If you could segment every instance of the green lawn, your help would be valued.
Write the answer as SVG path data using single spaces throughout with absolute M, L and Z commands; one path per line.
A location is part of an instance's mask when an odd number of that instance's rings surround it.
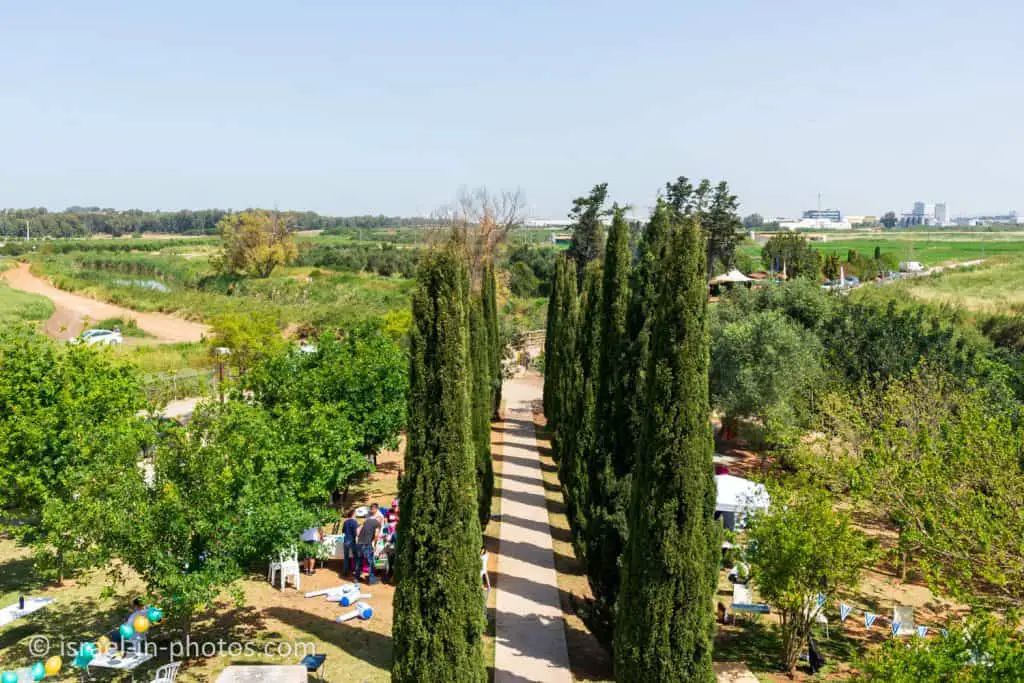
M 48 319 L 54 313 L 54 305 L 46 298 L 41 296 L 12 289 L 4 282 L 0 280 L 0 326 L 6 326 L 29 321 L 40 321 Z M 6 269 L 4 262 L 0 262 L 0 271 Z

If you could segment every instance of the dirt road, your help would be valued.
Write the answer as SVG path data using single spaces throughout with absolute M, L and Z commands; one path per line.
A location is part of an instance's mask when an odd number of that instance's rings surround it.
M 145 343 L 199 342 L 205 334 L 209 334 L 208 326 L 165 314 L 139 312 L 58 289 L 47 281 L 32 274 L 28 264 L 23 263 L 0 274 L 12 288 L 45 296 L 53 302 L 56 309 L 54 314 L 44 325 L 44 330 L 49 336 L 59 339 L 69 339 L 81 333 L 88 324 L 111 318 L 134 319 L 140 328 L 152 335 L 153 339 L 146 339 Z

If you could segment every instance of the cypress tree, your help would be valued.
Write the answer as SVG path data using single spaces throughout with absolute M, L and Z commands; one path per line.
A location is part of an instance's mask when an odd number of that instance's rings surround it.
M 622 553 L 628 533 L 627 516 L 630 483 L 632 436 L 629 420 L 626 361 L 630 346 L 626 326 L 630 294 L 629 279 L 632 268 L 632 255 L 629 247 L 630 231 L 623 208 L 616 205 L 606 247 L 603 269 L 600 344 L 596 417 L 597 440 L 594 459 L 589 469 L 590 479 L 588 525 L 586 532 L 587 575 L 594 599 L 583 611 L 583 617 L 592 633 L 607 647 L 611 647 L 614 631 L 614 612 L 621 579 L 620 565 Z
M 491 501 L 494 485 L 493 466 L 491 457 L 490 438 L 490 421 L 493 406 L 492 353 L 491 337 L 486 326 L 484 315 L 484 303 L 481 297 L 471 296 L 470 311 L 470 362 L 472 370 L 472 404 L 473 438 L 476 455 L 477 495 L 480 526 L 485 527 L 490 517 Z
M 615 630 L 615 672 L 617 681 L 715 681 L 712 666 L 713 606 L 719 537 L 713 518 L 715 497 L 712 469 L 712 443 L 709 420 L 708 375 L 709 363 L 704 245 L 698 220 L 673 213 L 666 254 L 656 268 L 654 309 L 646 381 L 646 413 L 634 474 L 629 514 L 630 534 L 626 548 Z
M 587 558 L 586 532 L 590 500 L 590 470 L 595 458 L 597 444 L 596 419 L 602 302 L 601 293 L 602 279 L 600 262 L 592 262 L 587 265 L 584 277 L 584 289 L 580 300 L 579 327 L 575 357 L 573 361 L 571 392 L 567 397 L 562 414 L 565 435 L 560 463 L 560 479 L 565 497 L 567 516 L 573 536 L 576 555 L 585 565 Z
M 659 199 L 639 244 L 637 261 L 632 273 L 630 302 L 627 314 L 627 331 L 629 350 L 626 357 L 623 381 L 625 396 L 623 400 L 627 413 L 629 434 L 622 447 L 619 457 L 626 469 L 633 470 L 646 413 L 645 394 L 648 355 L 652 320 L 652 306 L 654 301 L 655 280 L 658 264 L 665 258 L 666 237 L 668 233 L 670 208 L 664 200 Z
M 549 386 L 549 405 L 545 408 L 549 423 L 554 425 L 552 442 L 554 458 L 560 460 L 563 447 L 562 442 L 569 428 L 563 419 L 571 403 L 577 382 L 575 373 L 578 368 L 576 361 L 576 344 L 578 320 L 579 316 L 575 266 L 572 261 L 561 256 L 556 264 L 555 285 L 551 300 L 552 314 L 557 321 L 550 343 L 551 348 L 550 357 L 547 362 L 550 367 L 544 382 Z
M 437 682 L 483 683 L 487 678 L 482 653 L 481 636 L 484 624 L 479 573 L 480 526 L 477 514 L 475 453 L 473 448 L 470 394 L 469 334 L 467 317 L 468 277 L 464 256 L 453 244 L 426 256 L 418 272 L 418 283 L 412 298 L 413 323 L 410 332 L 410 385 L 405 473 L 399 486 L 402 508 L 398 536 L 393 634 L 394 652 L 392 679 L 398 683 Z
M 565 276 L 559 272 L 565 267 L 563 258 L 557 258 L 554 265 L 547 303 L 544 354 L 544 378 L 542 402 L 549 429 L 554 429 L 554 406 L 555 382 L 553 378 L 557 375 L 555 356 L 553 349 L 554 341 L 557 337 L 558 313 L 560 306 L 558 298 L 560 293 L 559 284 L 560 278 Z
M 489 260 L 484 267 L 482 278 L 483 313 L 488 337 L 488 355 L 490 366 L 493 419 L 500 419 L 499 413 L 502 394 L 502 384 L 503 380 L 502 361 L 504 353 L 504 346 L 500 334 L 497 310 L 497 303 L 496 282 L 493 264 Z

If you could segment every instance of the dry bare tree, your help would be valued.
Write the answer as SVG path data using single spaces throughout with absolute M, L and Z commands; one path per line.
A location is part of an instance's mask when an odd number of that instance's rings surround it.
M 521 189 L 492 193 L 484 186 L 471 189 L 463 187 L 458 190 L 455 203 L 441 208 L 433 215 L 440 235 L 456 234 L 464 241 L 471 277 L 475 287 L 478 283 L 485 264 L 492 260 L 499 245 L 506 241 L 508 234 L 522 223 L 525 200 Z

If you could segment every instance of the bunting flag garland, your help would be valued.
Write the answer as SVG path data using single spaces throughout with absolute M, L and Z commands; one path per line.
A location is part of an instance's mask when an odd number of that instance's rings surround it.
M 846 618 L 849 616 L 853 609 L 852 606 L 848 605 L 844 603 L 840 603 L 840 618 L 841 622 L 845 622 Z
M 929 627 L 925 625 L 917 626 L 917 636 L 920 638 L 926 638 L 929 628 Z
M 865 628 L 870 629 L 874 622 L 877 617 L 877 615 L 873 613 L 869 612 L 864 612 L 865 624 Z
M 948 630 L 944 628 L 940 629 L 940 630 L 943 637 L 944 638 L 948 636 Z
M 891 624 L 892 635 L 895 636 L 899 633 L 901 627 L 901 623 L 897 621 L 893 621 Z
M 820 593 L 816 596 L 817 608 L 820 610 L 825 603 L 826 599 L 825 595 Z

